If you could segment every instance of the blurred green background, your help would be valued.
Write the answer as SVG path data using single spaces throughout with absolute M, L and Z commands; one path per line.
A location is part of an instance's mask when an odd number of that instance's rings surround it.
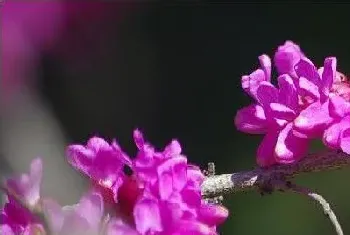
M 240 77 L 258 68 L 258 56 L 265 53 L 272 57 L 276 48 L 287 40 L 293 40 L 318 66 L 322 65 L 325 57 L 335 55 L 338 59 L 338 70 L 346 74 L 350 72 L 349 4 L 222 4 L 205 4 L 198 1 L 190 4 L 169 3 L 130 4 L 104 3 L 109 12 L 99 17 L 75 16 L 66 27 L 57 43 L 47 52 L 43 53 L 37 69 L 40 76 L 34 86 L 41 98 L 48 104 L 69 142 L 83 142 L 90 136 L 95 134 L 116 139 L 131 155 L 136 152 L 132 140 L 132 130 L 138 126 L 155 146 L 161 148 L 173 138 L 177 138 L 182 144 L 184 152 L 192 162 L 205 167 L 208 161 L 215 161 L 218 173 L 227 173 L 255 168 L 255 152 L 262 136 L 251 136 L 237 131 L 232 121 L 237 110 L 252 101 L 241 90 Z M 331 225 L 318 205 L 305 197 L 289 193 L 275 193 L 263 197 L 257 192 L 235 194 L 226 198 L 224 203 L 230 210 L 230 218 L 221 228 L 221 234 L 299 235 L 324 235 L 335 234 Z M 343 227 L 345 234 L 350 234 L 350 169 L 299 176 L 297 182 L 316 190 L 329 200 Z M 320 144 L 315 144 L 314 149 L 322 148 Z

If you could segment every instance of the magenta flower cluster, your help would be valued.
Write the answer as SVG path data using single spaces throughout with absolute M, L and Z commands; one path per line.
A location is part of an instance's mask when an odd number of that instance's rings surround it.
M 131 159 L 123 152 L 118 144 L 114 141 L 110 144 L 101 138 L 94 137 L 89 140 L 86 145 L 70 145 L 67 150 L 68 159 L 72 166 L 88 177 L 92 182 L 90 191 L 83 196 L 78 204 L 69 206 L 62 206 L 50 199 L 40 198 L 40 187 L 42 175 L 42 163 L 40 159 L 36 159 L 32 162 L 30 172 L 19 177 L 8 179 L 5 183 L 31 207 L 40 206 L 44 210 L 52 232 L 56 235 L 98 235 L 102 234 L 111 235 L 117 234 L 134 235 L 187 235 L 217 235 L 216 227 L 226 219 L 228 215 L 227 209 L 219 205 L 209 203 L 201 198 L 201 185 L 205 177 L 198 167 L 188 164 L 187 159 L 181 152 L 181 147 L 178 141 L 173 140 L 161 153 L 145 141 L 140 131 L 136 130 L 133 135 L 138 151 L 136 157 Z M 39 234 L 44 228 L 42 222 L 8 194 L 8 200 L 1 212 L 1 234 L 8 235 L 27 234 L 25 235 Z M 123 171 L 125 167 L 131 168 L 132 173 L 128 174 Z
M 260 166 L 267 166 L 279 163 L 288 164 L 298 161 L 306 154 L 310 141 L 314 139 L 322 139 L 326 146 L 333 149 L 339 149 L 350 154 L 350 85 L 345 76 L 337 71 L 337 61 L 335 57 L 326 57 L 323 67 L 318 68 L 304 55 L 299 46 L 288 40 L 284 45 L 279 46 L 274 56 L 274 64 L 278 72 L 277 85 L 272 84 L 271 77 L 272 61 L 266 54 L 259 57 L 260 67 L 249 75 L 244 75 L 241 80 L 244 91 L 253 98 L 254 103 L 238 111 L 235 118 L 235 125 L 241 131 L 252 134 L 266 134 L 257 150 L 257 161 Z
M 161 151 L 157 150 L 144 139 L 140 131 L 134 130 L 134 140 L 138 150 L 136 156 L 131 158 L 123 151 L 116 141 L 109 143 L 100 137 L 93 137 L 84 145 L 70 145 L 67 149 L 68 162 L 91 181 L 91 187 L 76 205 L 61 206 L 53 200 L 40 197 L 40 189 L 42 174 L 42 163 L 40 159 L 33 160 L 28 174 L 6 179 L 5 184 L 8 190 L 7 201 L 1 211 L 0 232 L 5 235 L 22 235 L 45 234 L 48 225 L 53 235 L 112 235 L 116 234 L 133 235 L 217 235 L 217 226 L 224 222 L 228 215 L 227 209 L 220 205 L 207 202 L 201 196 L 201 185 L 206 178 L 197 166 L 189 164 L 178 141 L 174 140 Z M 310 140 L 321 139 L 328 148 L 339 149 L 350 155 L 350 84 L 346 77 L 337 71 L 337 61 L 335 57 L 326 58 L 322 67 L 318 68 L 307 58 L 298 45 L 288 40 L 276 50 L 273 60 L 278 75 L 276 83 L 271 80 L 272 72 L 272 61 L 268 55 L 259 56 L 260 68 L 247 75 L 241 76 L 242 88 L 253 100 L 252 104 L 238 111 L 235 118 L 235 124 L 238 130 L 251 134 L 261 134 L 265 135 L 257 151 L 257 161 L 260 166 L 265 167 L 277 164 L 291 164 L 301 159 L 306 154 Z M 41 210 L 45 215 L 47 224 L 32 211 Z M 15 195 L 21 199 L 21 204 Z M 129 168 L 129 172 L 124 169 Z

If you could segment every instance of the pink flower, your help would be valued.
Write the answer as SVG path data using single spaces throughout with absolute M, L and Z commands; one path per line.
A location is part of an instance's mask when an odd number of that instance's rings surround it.
M 79 203 L 74 205 L 68 206 L 60 207 L 56 202 L 49 200 L 44 201 L 45 210 L 48 216 L 52 232 L 58 235 L 78 235 L 82 234 L 91 235 L 97 235 L 101 229 L 104 211 L 104 205 L 102 196 L 97 192 L 92 191 L 84 195 L 81 199 Z
M 216 226 L 222 223 L 228 216 L 228 211 L 223 207 L 206 203 L 201 197 L 201 184 L 204 180 L 204 176 L 199 168 L 188 164 L 187 159 L 181 152 L 181 145 L 174 139 L 162 152 L 157 151 L 150 144 L 146 143 L 140 131 L 134 130 L 134 140 L 139 150 L 135 159 L 131 162 L 116 144 L 109 145 L 104 140 L 93 138 L 88 142 L 87 146 L 73 145 L 68 148 L 69 158 L 74 167 L 86 174 L 95 182 L 104 182 L 107 178 L 109 183 L 104 185 L 112 194 L 114 201 L 107 204 L 115 213 L 107 227 L 107 234 L 119 233 L 144 235 L 149 234 L 216 234 Z M 122 172 L 123 165 L 130 165 L 133 174 L 128 176 Z M 103 194 L 105 202 L 108 195 Z M 118 190 L 113 189 L 118 185 Z
M 299 46 L 291 41 L 286 41 L 283 45 L 279 46 L 276 53 L 275 54 L 274 59 L 274 63 L 276 67 L 279 74 L 287 74 L 291 76 L 293 78 L 297 78 L 297 75 L 295 71 L 295 65 L 299 62 L 301 58 L 305 58 L 305 56 L 301 50 Z
M 30 207 L 40 206 L 48 217 L 48 221 L 51 229 L 56 235 L 76 235 L 80 234 L 95 235 L 99 234 L 100 226 L 104 210 L 103 197 L 97 192 L 91 191 L 83 197 L 78 204 L 71 206 L 65 206 L 61 208 L 57 203 L 52 200 L 40 198 L 40 186 L 42 174 L 42 163 L 40 159 L 34 159 L 31 164 L 30 174 L 23 174 L 19 177 L 10 178 L 6 182 L 8 187 L 22 200 Z M 24 207 L 12 196 L 8 196 L 8 200 L 1 212 L 1 223 L 0 228 L 1 234 L 8 235 L 15 235 L 19 234 L 30 235 L 42 233 L 45 228 L 41 225 L 42 221 L 34 215 L 28 209 Z
M 132 224 L 129 224 L 125 222 L 122 218 L 118 218 L 112 217 L 107 226 L 106 233 L 106 235 L 113 235 L 117 234 L 130 235 L 139 235 L 141 234 L 137 232 Z
M 49 1 L 24 2 L 9 0 L 5 4 L 1 4 L 1 64 L 2 68 L 1 72 L 0 91 L 0 97 L 5 101 L 17 90 L 20 85 L 26 84 L 25 80 L 31 72 L 30 70 L 39 59 L 39 52 L 48 48 L 55 42 L 62 26 L 64 16 L 62 9 L 62 3 L 59 1 Z
M 41 227 L 38 219 L 33 215 L 25 208 L 16 201 L 12 196 L 8 196 L 8 200 L 4 206 L 1 212 L 1 223 L 2 234 L 20 234 L 28 232 Z M 40 197 L 40 187 L 42 175 L 42 163 L 40 159 L 34 159 L 31 164 L 30 170 L 29 174 L 23 174 L 18 177 L 14 177 L 6 180 L 6 184 L 9 189 L 14 192 L 27 204 L 32 207 L 36 206 L 39 201 Z M 13 233 L 8 232 L 12 231 Z
M 317 71 L 314 65 L 309 61 L 300 60 L 302 69 L 297 68 L 297 72 L 300 77 L 299 82 L 300 90 L 314 102 L 303 110 L 294 122 L 295 127 L 301 132 L 317 138 L 322 137 L 323 141 L 328 147 L 337 149 L 340 148 L 345 152 L 349 152 L 347 130 L 350 126 L 349 120 L 350 105 L 349 101 L 350 87 L 348 81 L 343 81 L 342 74 L 336 71 L 336 58 L 330 57 L 325 59 L 324 66 Z
M 280 67 L 279 71 L 285 71 L 292 74 L 283 74 L 278 77 L 278 89 L 270 81 L 271 67 L 265 65 L 271 63 L 261 63 L 263 68 L 257 70 L 250 75 L 242 77 L 242 86 L 245 91 L 255 99 L 255 103 L 238 111 L 235 118 L 235 124 L 238 130 L 252 134 L 266 134 L 257 151 L 257 161 L 260 166 L 266 166 L 278 163 L 291 163 L 301 158 L 307 149 L 308 141 L 306 136 L 294 130 L 293 122 L 301 110 L 299 103 L 299 94 L 293 77 L 295 77 L 294 72 L 287 68 L 296 62 L 296 58 L 300 59 L 302 55 L 298 46 L 290 42 L 286 42 L 285 46 L 279 47 L 278 51 L 275 56 L 276 67 Z M 263 55 L 258 59 L 264 58 L 264 61 L 270 61 L 267 55 Z M 246 84 L 249 79 L 249 85 Z M 261 71 L 269 71 L 265 73 Z
M 224 221 L 228 215 L 228 211 L 222 207 L 206 203 L 201 198 L 201 184 L 204 180 L 204 176 L 198 168 L 187 164 L 187 160 L 185 156 L 181 154 L 181 146 L 175 139 L 161 152 L 155 151 L 153 147 L 145 142 L 140 132 L 136 130 L 134 134 L 135 141 L 139 149 L 139 153 L 134 161 L 134 168 L 136 176 L 140 180 L 143 190 L 136 202 L 133 212 L 136 227 L 137 231 L 141 234 L 216 234 L 216 226 Z
M 296 66 L 296 71 L 299 77 L 298 82 L 298 86 L 299 94 L 303 97 L 308 97 L 308 102 L 299 104 L 304 107 L 299 116 L 294 121 L 294 125 L 297 130 L 311 137 L 317 138 L 321 136 L 323 132 L 332 120 L 331 116 L 329 114 L 329 96 L 333 85 L 336 79 L 336 58 L 333 57 L 325 58 L 324 67 L 319 70 L 315 67 L 311 61 L 306 59 L 301 59 L 299 63 Z
M 125 153 L 121 149 L 115 141 L 111 145 L 101 138 L 97 137 L 93 137 L 88 142 L 86 146 L 80 145 L 70 145 L 67 149 L 68 160 L 72 166 L 89 177 L 106 195 L 110 195 L 109 201 L 118 201 L 116 196 L 119 188 L 122 184 L 125 176 L 123 169 L 124 165 L 131 165 L 131 161 Z
M 236 129 L 253 134 L 266 134 L 257 151 L 257 161 L 260 166 L 267 166 L 277 163 L 282 163 L 286 164 L 295 162 L 305 155 L 310 139 L 323 137 L 323 140 L 328 147 L 339 148 L 350 153 L 350 125 L 348 121 L 350 93 L 350 87 L 348 82 L 344 82 L 344 76 L 336 70 L 337 61 L 333 56 L 325 59 L 324 66 L 318 69 L 301 51 L 299 47 L 288 40 L 284 45 L 280 46 L 275 55 L 275 64 L 280 75 L 278 79 L 278 88 L 271 84 L 270 78 L 262 73 L 263 69 L 257 70 L 249 76 L 249 86 L 247 76 L 242 76 L 242 88 L 255 99 L 256 103 L 239 110 L 235 118 Z
M 29 174 L 23 174 L 18 177 L 15 177 L 7 179 L 6 183 L 8 187 L 15 191 L 17 195 L 21 196 L 30 206 L 35 206 L 38 202 L 40 198 L 40 188 L 42 177 L 42 163 L 41 159 L 37 158 L 32 161 Z
M 242 89 L 254 99 L 256 100 L 257 99 L 256 95 L 258 87 L 259 87 L 261 82 L 265 81 L 270 82 L 271 76 L 271 59 L 266 55 L 260 55 L 259 58 L 260 64 L 262 68 L 256 70 L 249 75 L 243 75 L 241 79 Z
M 325 145 L 330 148 L 336 149 L 340 149 L 344 152 L 350 154 L 350 138 L 349 134 L 350 126 L 350 104 L 349 99 L 344 98 L 338 95 L 332 94 L 329 99 L 329 105 L 328 107 L 330 116 L 332 119 L 331 125 L 330 123 L 327 128 L 323 133 L 323 137 L 322 138 Z M 348 82 L 341 82 L 345 88 L 339 87 L 343 90 L 347 89 L 348 94 L 350 94 L 350 90 Z

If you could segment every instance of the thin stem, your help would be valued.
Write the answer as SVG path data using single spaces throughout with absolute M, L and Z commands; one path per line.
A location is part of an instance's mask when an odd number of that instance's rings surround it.
M 337 235 L 342 235 L 344 234 L 342 230 L 341 226 L 335 214 L 331 208 L 328 202 L 320 195 L 306 188 L 301 187 L 296 185 L 290 185 L 289 187 L 290 191 L 305 195 L 319 203 L 322 207 L 325 214 L 329 219 L 333 225 L 336 231 Z

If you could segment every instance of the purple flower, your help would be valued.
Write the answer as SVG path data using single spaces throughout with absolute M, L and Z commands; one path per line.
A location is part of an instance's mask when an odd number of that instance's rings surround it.
M 260 85 L 261 82 L 265 81 L 270 82 L 271 76 L 271 58 L 266 55 L 260 55 L 259 58 L 261 69 L 258 69 L 253 72 L 249 75 L 243 75 L 241 79 L 242 89 L 254 99 L 256 100 L 257 98 L 257 90 Z
M 7 187 L 11 190 L 8 196 L 8 200 L 1 210 L 1 223 L 0 228 L 1 234 L 10 235 L 24 234 L 25 235 L 42 234 L 43 230 L 42 221 L 28 210 L 39 205 L 47 217 L 52 232 L 56 235 L 78 235 L 82 234 L 91 235 L 95 235 L 99 234 L 102 219 L 104 210 L 103 198 L 99 192 L 91 191 L 83 197 L 78 204 L 61 208 L 57 203 L 52 200 L 40 198 L 40 187 L 42 172 L 42 163 L 40 159 L 34 159 L 31 164 L 30 174 L 23 174 L 19 177 L 15 177 L 11 178 L 6 181 Z M 23 207 L 16 199 L 12 197 L 12 192 L 27 204 L 28 208 Z
M 320 137 L 325 134 L 323 138 L 326 143 L 329 138 L 327 133 L 334 133 L 334 129 L 324 132 L 333 122 L 339 122 L 339 119 L 343 117 L 347 114 L 347 101 L 343 99 L 338 91 L 341 87 L 338 83 L 343 83 L 339 79 L 339 74 L 336 70 L 336 66 L 337 62 L 335 57 L 329 57 L 325 59 L 324 66 L 318 70 L 316 68 L 311 61 L 305 60 L 302 59 L 296 67 L 296 70 L 299 77 L 299 90 L 301 95 L 309 97 L 312 102 L 310 105 L 308 103 L 295 120 L 294 125 L 297 130 L 311 137 L 316 138 Z M 330 143 L 329 146 L 334 145 Z
M 68 160 L 72 166 L 89 177 L 104 193 L 111 194 L 109 200 L 110 201 L 118 201 L 116 196 L 119 188 L 123 183 L 124 176 L 123 167 L 126 165 L 131 165 L 131 162 L 127 155 L 122 151 L 118 144 L 114 141 L 111 145 L 101 138 L 93 137 L 88 142 L 86 146 L 80 145 L 70 145 L 67 150 Z
M 247 79 L 242 78 L 242 86 L 248 94 L 252 96 L 257 102 L 238 111 L 235 118 L 235 124 L 238 130 L 252 134 L 266 134 L 257 151 L 257 161 L 260 166 L 266 166 L 278 163 L 290 163 L 296 161 L 304 154 L 307 149 L 308 141 L 304 135 L 294 130 L 293 125 L 293 121 L 298 115 L 301 109 L 299 105 L 299 94 L 293 78 L 287 74 L 283 74 L 278 77 L 278 89 L 270 81 L 270 77 L 265 76 L 263 72 L 259 72 L 260 76 L 251 76 L 258 73 L 254 71 L 249 77 L 250 85 L 248 90 L 246 83 Z M 255 71 L 262 71 L 266 69 L 259 69 Z M 267 60 L 267 56 L 262 56 Z
M 106 231 L 106 235 L 113 235 L 117 234 L 126 235 L 140 235 L 140 233 L 138 233 L 132 224 L 131 224 L 119 217 L 112 217 L 107 225 Z
M 329 99 L 329 104 L 328 108 L 329 110 L 329 114 L 332 119 L 331 123 L 323 133 L 323 137 L 322 138 L 325 145 L 330 148 L 336 149 L 340 149 L 344 152 L 350 154 L 350 141 L 349 137 L 350 123 L 350 105 L 349 100 L 345 100 L 344 98 L 337 95 L 332 95 Z
M 133 167 L 135 176 L 140 180 L 143 190 L 136 202 L 133 212 L 136 229 L 140 234 L 216 234 L 216 226 L 224 221 L 228 215 L 228 211 L 224 208 L 219 206 L 208 204 L 201 198 L 201 184 L 205 177 L 198 168 L 187 164 L 187 158 L 181 154 L 181 146 L 175 139 L 161 152 L 155 151 L 153 147 L 145 142 L 140 132 L 136 129 L 134 136 L 139 152 L 134 162 Z
M 18 177 L 15 177 L 7 179 L 6 183 L 7 187 L 11 188 L 18 195 L 22 198 L 31 206 L 35 206 L 39 200 L 40 198 L 40 188 L 42 177 L 42 163 L 41 159 L 37 158 L 38 159 L 34 159 L 31 163 L 30 170 L 29 174 L 23 174 Z
M 107 227 L 107 234 L 121 233 L 128 234 L 138 234 L 142 235 L 151 234 L 216 234 L 216 226 L 221 223 L 227 218 L 228 212 L 224 207 L 208 204 L 201 198 L 201 184 L 204 180 L 204 176 L 199 168 L 188 164 L 185 156 L 181 154 L 181 146 L 175 139 L 161 152 L 157 151 L 150 144 L 146 143 L 140 131 L 134 130 L 134 139 L 139 151 L 131 166 L 133 172 L 131 176 L 124 176 L 123 181 L 116 194 L 117 202 L 112 208 L 116 211 L 116 216 L 112 217 Z
M 9 235 L 12 234 L 26 234 L 26 233 L 30 234 L 29 232 L 35 230 L 33 229 L 38 229 L 42 230 L 43 229 L 41 225 L 39 220 L 29 211 L 12 198 L 10 196 L 9 199 L 6 203 L 1 211 L 0 219 L 1 221 L 1 226 L 0 228 L 1 234 Z
M 295 65 L 299 62 L 301 58 L 305 58 L 305 56 L 301 50 L 299 46 L 291 41 L 286 41 L 283 45 L 279 46 L 276 53 L 275 54 L 274 59 L 274 63 L 276 67 L 279 74 L 287 74 L 291 76 L 293 78 L 297 78 L 297 75 L 295 71 Z
M 333 148 L 340 148 L 350 153 L 350 133 L 349 114 L 350 86 L 343 75 L 336 70 L 337 62 L 335 57 L 329 57 L 325 59 L 324 66 L 318 69 L 301 51 L 300 47 L 288 40 L 283 46 L 279 46 L 274 58 L 277 69 L 280 74 L 278 78 L 278 89 L 270 81 L 270 77 L 266 77 L 263 72 L 265 66 L 261 63 L 263 69 L 257 70 L 250 75 L 242 77 L 242 88 L 255 99 L 255 103 L 238 111 L 235 118 L 235 124 L 240 131 L 253 134 L 266 134 L 257 151 L 257 161 L 260 166 L 267 166 L 277 163 L 287 164 L 297 161 L 305 155 L 310 139 L 322 137 L 326 145 Z
M 15 234 L 20 234 L 37 229 L 41 227 L 37 218 L 26 208 L 21 205 L 10 195 L 8 195 L 8 200 L 1 211 L 1 227 L 3 234 L 11 234 L 10 232 L 3 232 L 5 231 L 11 231 Z M 40 197 L 40 187 L 42 176 L 42 163 L 40 159 L 34 159 L 31 164 L 30 170 L 29 174 L 23 174 L 18 177 L 15 177 L 7 179 L 6 182 L 7 187 L 12 191 L 19 197 L 27 204 L 32 207 L 34 207 L 38 204 Z
M 45 211 L 48 216 L 52 232 L 56 235 L 79 235 L 83 234 L 90 235 L 95 235 L 100 234 L 102 224 L 102 220 L 104 212 L 104 205 L 102 196 L 97 192 L 92 191 L 88 193 L 82 197 L 79 203 L 71 206 L 65 206 L 61 208 L 56 202 L 49 200 L 44 200 L 44 207 Z
M 350 144 L 349 137 L 350 119 L 349 115 L 350 111 L 350 87 L 349 83 L 342 74 L 336 71 L 336 58 L 330 57 L 325 59 L 324 66 L 319 69 L 317 74 L 316 69 L 310 61 L 302 61 L 304 69 L 300 71 L 300 84 L 304 83 L 304 85 L 300 85 L 300 89 L 307 95 L 317 101 L 304 109 L 294 123 L 296 127 L 300 131 L 317 137 L 321 136 L 326 146 L 336 149 L 342 149 L 345 153 L 350 153 Z M 308 70 L 308 73 L 303 72 Z
M 20 85 L 26 84 L 25 79 L 29 78 L 28 74 L 31 70 L 28 68 L 34 68 L 40 59 L 39 52 L 47 49 L 52 45 L 61 31 L 63 24 L 64 17 L 62 9 L 63 4 L 62 1 L 31 2 L 7 1 L 5 5 L 1 0 L 1 31 L 2 35 L 1 42 L 1 69 L 0 94 L 1 100 L 7 101 L 18 89 Z
M 95 137 L 90 139 L 86 146 L 78 145 L 72 145 L 68 147 L 69 162 L 80 171 L 90 177 L 95 184 L 92 190 L 81 198 L 79 203 L 75 205 L 62 207 L 52 200 L 40 198 L 40 185 L 42 173 L 42 163 L 38 158 L 32 162 L 29 174 L 7 180 L 7 186 L 29 205 L 26 209 L 10 196 L 8 201 L 1 212 L 1 227 L 2 234 L 10 235 L 15 234 L 34 234 L 43 231 L 44 227 L 38 219 L 32 213 L 31 208 L 40 205 L 47 218 L 51 231 L 57 235 L 81 235 L 113 234 L 144 235 L 150 234 L 159 235 L 189 234 L 197 235 L 215 235 L 217 226 L 223 222 L 228 216 L 228 210 L 221 206 L 207 203 L 201 196 L 201 185 L 205 177 L 198 167 L 188 164 L 187 159 L 181 152 L 181 146 L 175 139 L 161 152 L 155 150 L 153 146 L 145 142 L 141 132 L 137 130 L 134 133 L 134 138 L 139 151 L 135 159 L 132 162 L 114 141 L 110 146 L 105 140 Z M 132 175 L 123 174 L 123 168 L 126 164 L 132 168 Z

